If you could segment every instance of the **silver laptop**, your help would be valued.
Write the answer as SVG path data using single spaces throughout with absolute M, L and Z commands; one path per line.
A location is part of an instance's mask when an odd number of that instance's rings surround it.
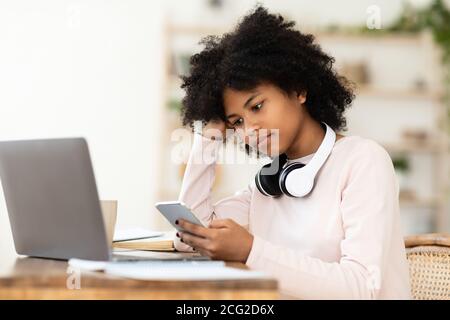
M 23 255 L 67 260 L 73 258 L 96 260 L 144 260 L 133 256 L 114 255 L 108 242 L 90 156 L 86 140 L 82 138 L 63 138 L 57 139 L 15 141 L 0 141 L 0 174 L 14 241 L 16 252 Z

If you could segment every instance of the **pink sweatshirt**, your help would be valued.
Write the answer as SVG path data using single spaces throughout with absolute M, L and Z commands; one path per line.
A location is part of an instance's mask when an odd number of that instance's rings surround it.
M 252 180 L 247 188 L 215 203 L 211 203 L 210 193 L 215 177 L 215 161 L 201 161 L 206 153 L 211 154 L 211 150 L 218 149 L 223 142 L 211 140 L 196 133 L 183 181 L 179 199 L 189 206 L 195 215 L 207 225 L 214 219 L 232 219 L 246 228 L 255 238 L 246 264 L 249 268 L 262 271 L 278 280 L 280 298 L 288 299 L 410 299 L 409 272 L 400 222 L 398 195 L 398 186 L 391 159 L 385 150 L 374 141 L 356 136 L 347 136 L 337 141 L 328 159 L 317 175 L 315 187 L 309 195 L 303 198 L 293 198 L 285 196 L 276 199 L 267 197 L 260 193 Z M 175 248 L 181 251 L 188 251 L 192 249 L 175 238 Z M 312 155 L 289 161 L 308 162 Z

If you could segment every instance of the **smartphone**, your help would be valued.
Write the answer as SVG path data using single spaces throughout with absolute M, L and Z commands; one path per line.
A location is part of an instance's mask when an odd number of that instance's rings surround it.
M 184 230 L 178 225 L 174 221 L 182 219 L 195 224 L 205 227 L 203 224 L 191 211 L 183 202 L 175 201 L 169 201 L 165 202 L 157 202 L 155 206 L 169 222 L 173 227 L 179 231 L 183 232 Z

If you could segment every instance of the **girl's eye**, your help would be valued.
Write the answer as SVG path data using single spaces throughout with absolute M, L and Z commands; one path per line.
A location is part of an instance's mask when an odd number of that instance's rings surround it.
M 261 109 L 263 105 L 263 102 L 257 104 L 251 108 L 253 112 L 254 111 L 255 112 Z
M 244 119 L 240 118 L 234 122 L 233 125 L 235 127 L 239 126 L 243 124 L 243 120 Z

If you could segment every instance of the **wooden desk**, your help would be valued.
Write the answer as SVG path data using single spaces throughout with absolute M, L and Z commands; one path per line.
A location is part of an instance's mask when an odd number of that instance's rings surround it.
M 17 256 L 9 249 L 5 250 L 0 247 L 0 295 L 0 299 L 278 299 L 278 294 L 276 281 L 271 279 L 259 280 L 196 281 L 145 281 L 120 278 L 97 272 L 82 272 L 79 278 L 80 289 L 68 289 L 67 284 L 71 274 L 66 261 L 61 261 Z M 227 263 L 230 267 L 246 268 L 245 264 L 233 263 Z

